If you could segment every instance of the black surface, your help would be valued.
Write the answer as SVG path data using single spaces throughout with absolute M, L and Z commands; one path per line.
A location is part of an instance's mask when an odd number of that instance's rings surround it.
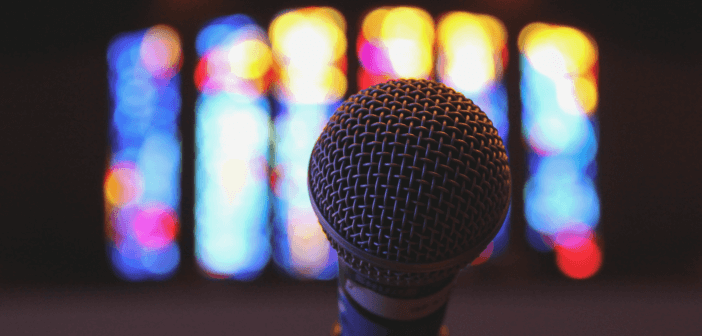
M 328 335 L 337 314 L 335 284 L 305 284 L 274 286 L 226 285 L 219 283 L 198 287 L 118 287 L 106 289 L 61 289 L 22 291 L 0 291 L 0 323 L 3 335 L 198 335 Z M 623 284 L 614 285 L 571 283 L 519 287 L 475 286 L 457 289 L 451 299 L 445 321 L 452 335 L 699 335 L 702 329 L 699 313 L 702 309 L 702 294 L 699 289 Z

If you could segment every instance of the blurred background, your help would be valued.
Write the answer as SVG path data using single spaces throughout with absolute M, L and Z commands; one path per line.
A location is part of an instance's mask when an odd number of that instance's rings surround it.
M 601 1 L 566 4 L 544 0 L 352 2 L 150 0 L 146 1 L 73 1 L 4 12 L 0 70 L 1 149 L 0 320 L 10 334 L 61 333 L 137 334 L 214 332 L 306 335 L 327 333 L 335 316 L 336 256 L 321 232 L 309 204 L 305 180 L 309 151 L 329 116 L 345 97 L 373 84 L 400 77 L 433 78 L 469 96 L 490 116 L 508 146 L 514 186 L 510 216 L 493 244 L 462 274 L 446 320 L 452 333 L 525 334 L 696 333 L 702 326 L 694 314 L 702 309 L 702 249 L 697 241 L 702 235 L 701 144 L 699 133 L 702 80 L 701 13 L 695 6 L 667 2 L 651 6 Z

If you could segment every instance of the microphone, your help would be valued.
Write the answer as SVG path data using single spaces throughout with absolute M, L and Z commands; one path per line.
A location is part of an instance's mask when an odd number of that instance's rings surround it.
M 444 84 L 425 79 L 399 79 L 369 87 L 348 98 L 334 113 L 324 128 L 312 151 L 308 173 L 308 189 L 313 208 L 326 235 L 339 257 L 339 320 L 342 336 L 365 335 L 437 335 L 441 327 L 451 289 L 458 272 L 479 255 L 493 239 L 504 222 L 510 201 L 511 184 L 508 160 L 502 139 L 485 113 L 469 99 Z

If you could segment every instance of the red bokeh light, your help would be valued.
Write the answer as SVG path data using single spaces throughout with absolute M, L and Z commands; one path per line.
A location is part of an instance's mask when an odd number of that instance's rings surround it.
M 471 264 L 471 266 L 476 266 L 484 263 L 489 260 L 489 259 L 493 252 L 494 248 L 494 242 L 490 242 L 486 248 L 481 253 L 478 258 L 475 259 Z
M 556 263 L 561 271 L 567 276 L 574 279 L 585 279 L 593 276 L 600 268 L 602 264 L 602 252 L 593 238 L 589 239 L 581 236 L 577 236 L 572 239 L 566 239 L 564 243 L 555 246 Z
M 365 89 L 371 86 L 376 84 L 383 83 L 391 79 L 390 75 L 374 75 L 370 73 L 362 68 L 358 69 L 358 83 L 359 89 Z
M 204 56 L 198 63 L 195 70 L 194 75 L 194 81 L 196 86 L 199 91 L 203 91 L 208 80 L 209 80 L 207 56 Z

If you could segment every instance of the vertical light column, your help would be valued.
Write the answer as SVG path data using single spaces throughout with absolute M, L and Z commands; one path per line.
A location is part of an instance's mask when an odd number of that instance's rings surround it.
M 431 78 L 434 65 L 434 22 L 431 16 L 423 9 L 411 7 L 380 7 L 367 14 L 363 20 L 361 31 L 357 39 L 357 49 L 360 66 L 358 72 L 358 83 L 359 89 L 364 89 L 372 85 L 384 82 L 390 79 L 405 78 Z
M 176 240 L 179 229 L 181 142 L 178 127 L 181 100 L 179 72 L 181 64 L 181 49 L 179 37 L 172 27 L 159 25 L 146 30 L 120 35 L 111 41 L 107 51 L 109 90 L 112 107 L 109 129 L 111 153 L 104 183 L 104 197 L 106 209 L 106 232 L 108 239 L 107 247 L 113 268 L 118 276 L 129 281 L 161 280 L 172 276 L 179 265 L 180 257 L 179 247 Z
M 195 252 L 197 263 L 207 276 L 220 279 L 253 280 L 262 272 L 271 256 L 269 220 L 268 160 L 270 129 L 270 106 L 265 96 L 272 74 L 272 57 L 265 33 L 251 18 L 243 15 L 234 15 L 213 20 L 203 27 L 197 37 L 196 48 L 199 57 L 194 80 L 200 94 L 196 103 L 195 232 Z
M 438 80 L 462 93 L 481 107 L 492 121 L 505 143 L 508 143 L 508 135 L 509 125 L 507 111 L 507 96 L 503 78 L 503 74 L 507 61 L 507 32 L 502 22 L 492 16 L 461 12 L 449 12 L 440 18 L 437 27 L 437 44 L 438 48 L 437 71 Z M 498 255 L 506 249 L 509 238 L 509 213 L 504 224 L 492 243 L 486 250 L 473 264 L 478 264 L 486 261 L 492 255 Z
M 523 108 L 523 137 L 527 145 L 528 176 L 525 188 L 525 213 L 528 224 L 527 239 L 534 248 L 544 252 L 554 250 L 557 265 L 566 276 L 578 279 L 589 278 L 597 272 L 602 262 L 602 253 L 597 233 L 600 211 L 600 205 L 595 183 L 597 168 L 596 158 L 598 143 L 596 114 L 598 99 L 597 71 L 598 67 L 598 55 L 596 43 L 586 34 L 576 28 L 538 23 L 526 26 L 519 35 L 520 61 L 522 74 L 521 89 Z
M 275 129 L 275 145 L 274 168 L 271 180 L 273 191 L 277 200 L 274 213 L 274 260 L 279 267 L 294 278 L 331 279 L 337 275 L 337 257 L 323 233 L 312 208 L 307 190 L 307 174 L 310 155 L 315 142 L 328 119 L 339 104 L 347 89 L 346 70 L 346 24 L 344 18 L 337 10 L 326 7 L 312 7 L 286 11 L 275 17 L 268 30 L 278 75 L 274 88 L 274 95 L 279 107 L 274 121 Z

